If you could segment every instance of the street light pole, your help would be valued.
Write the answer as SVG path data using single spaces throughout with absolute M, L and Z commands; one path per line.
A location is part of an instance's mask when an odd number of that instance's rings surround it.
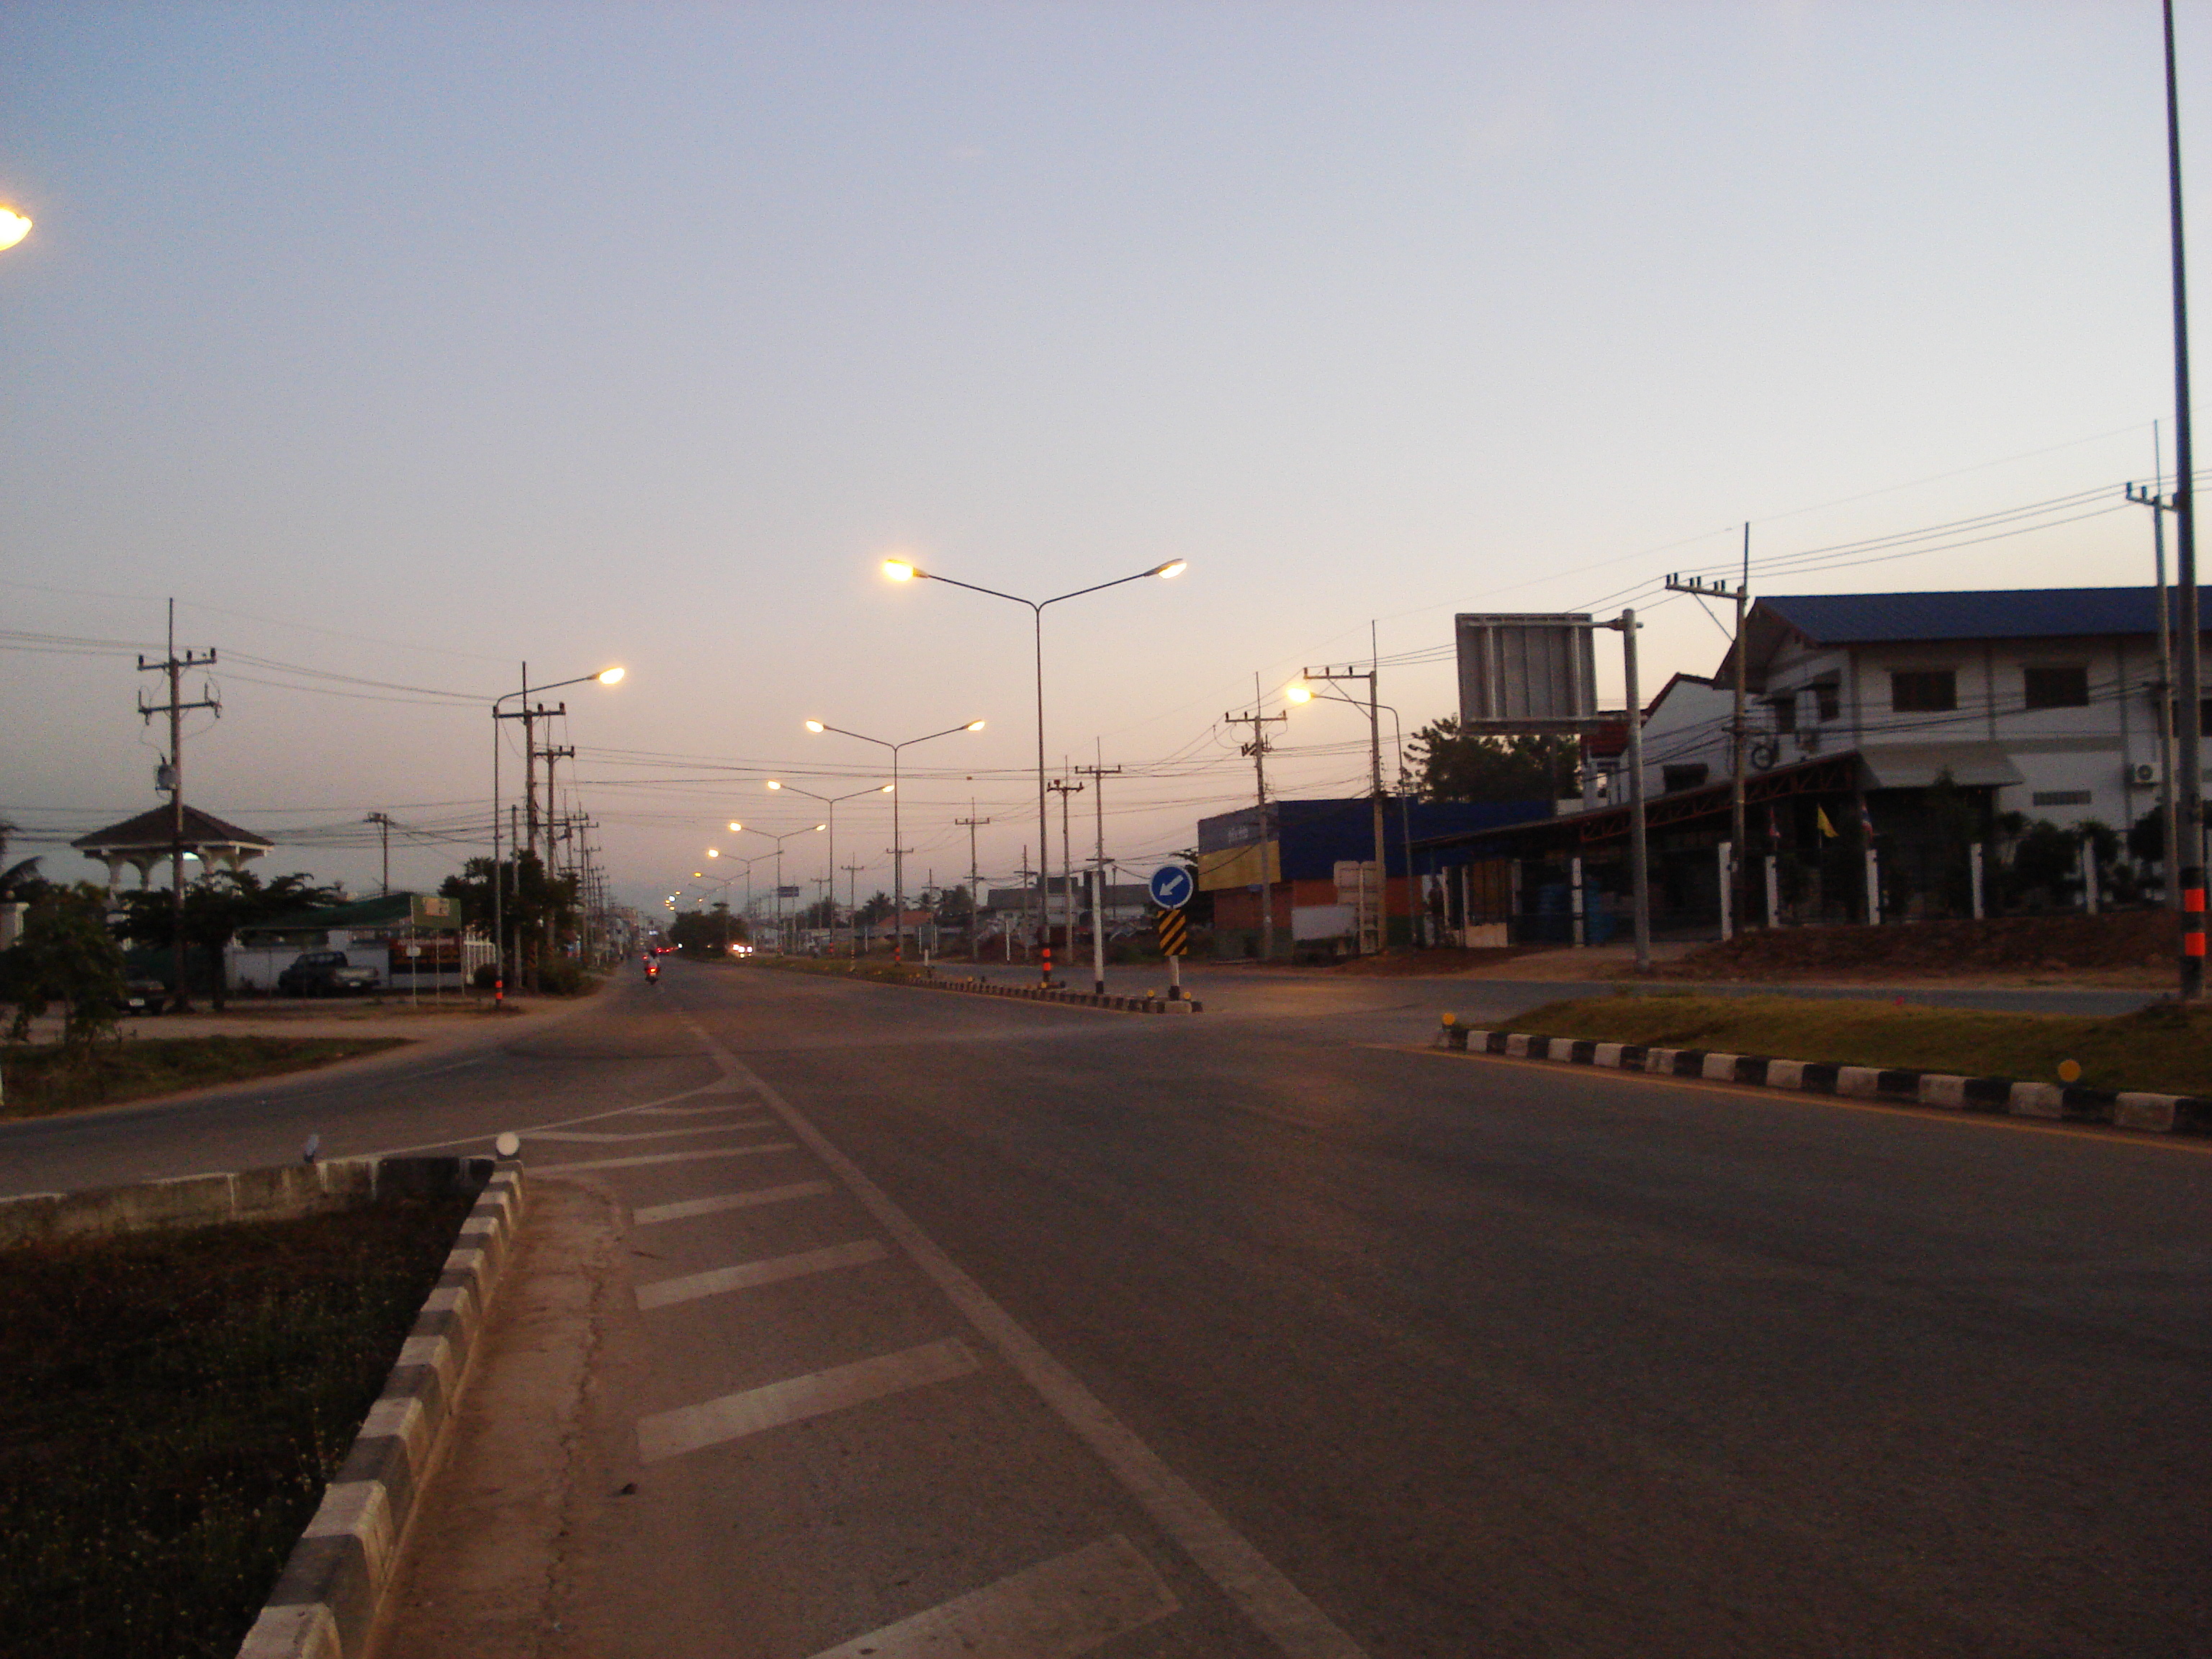
M 1039 601 L 997 591 L 926 571 L 907 560 L 888 558 L 882 568 L 892 580 L 929 580 L 1030 607 L 1033 614 L 1036 716 L 1036 778 L 1040 870 L 1048 863 L 1048 774 L 1046 763 L 1042 628 L 1042 612 L 1049 605 L 1151 577 L 1173 578 L 1188 568 L 1188 561 L 1175 559 L 1147 570 Z M 1039 916 L 1045 948 L 1040 963 L 1042 983 L 1050 984 L 1048 902 L 1044 877 L 1039 875 Z
M 894 794 L 895 822 L 894 841 L 896 842 L 896 781 L 871 789 L 854 792 L 836 798 L 822 797 L 813 792 L 798 788 L 771 778 L 765 785 L 769 790 L 799 794 L 823 803 L 826 807 L 828 887 L 826 890 L 830 912 L 828 920 L 832 947 L 834 951 L 835 906 L 834 900 L 835 843 L 834 818 L 836 804 L 873 793 Z
M 804 723 L 807 730 L 816 734 L 830 732 L 873 744 L 891 752 L 892 782 L 889 791 L 892 795 L 894 810 L 893 848 L 895 883 L 894 902 L 894 967 L 902 961 L 903 915 L 902 863 L 904 848 L 900 831 L 900 796 L 898 790 L 900 756 L 902 748 L 963 732 L 977 732 L 985 728 L 985 721 L 978 720 L 920 737 L 895 743 L 810 719 Z

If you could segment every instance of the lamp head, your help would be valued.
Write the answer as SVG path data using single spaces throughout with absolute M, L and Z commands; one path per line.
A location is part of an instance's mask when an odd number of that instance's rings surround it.
M 826 823 L 820 823 L 811 828 L 814 831 L 818 832 L 825 830 L 827 827 Z
M 911 580 L 921 574 L 911 561 L 895 557 L 884 559 L 882 568 L 884 575 L 890 580 L 902 582 Z
M 891 793 L 896 791 L 896 784 L 887 783 L 881 787 L 879 793 Z
M 719 848 L 708 848 L 706 853 L 707 857 L 710 859 L 720 858 Z
M 1304 682 L 1292 684 L 1285 689 L 1286 699 L 1294 703 L 1303 704 L 1313 701 L 1314 692 Z
M 0 250 L 12 247 L 23 240 L 33 228 L 33 221 L 10 207 L 0 207 Z
M 732 832 L 742 832 L 744 826 L 739 821 L 729 821 L 728 828 Z
M 983 720 L 976 720 L 968 724 L 964 729 L 969 732 L 977 732 L 984 729 L 986 723 Z
M 778 780 L 770 779 L 766 781 L 766 787 L 773 791 L 781 790 L 783 787 Z
M 817 720 L 810 719 L 805 721 L 805 729 L 812 733 L 820 734 L 825 731 L 824 724 Z
M 1182 559 L 1175 559 L 1163 564 L 1148 574 L 1164 579 L 1170 579 L 1182 574 L 1188 568 L 1188 562 Z
M 623 681 L 626 674 L 626 669 L 619 665 L 604 670 L 595 677 L 599 683 L 611 686 Z

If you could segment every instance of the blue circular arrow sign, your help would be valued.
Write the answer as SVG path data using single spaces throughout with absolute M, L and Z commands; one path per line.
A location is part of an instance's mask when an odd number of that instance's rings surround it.
M 1192 873 L 1187 866 L 1170 866 L 1158 868 L 1149 877 L 1148 891 L 1153 902 L 1164 908 L 1173 910 L 1185 907 L 1194 895 L 1195 883 Z

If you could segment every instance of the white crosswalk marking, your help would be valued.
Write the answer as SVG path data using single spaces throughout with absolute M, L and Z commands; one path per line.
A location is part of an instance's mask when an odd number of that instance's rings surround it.
M 776 1141 L 733 1148 L 647 1154 L 534 1166 L 533 1174 L 556 1174 L 601 1170 L 640 1167 L 799 1151 L 796 1142 Z
M 947 1340 L 836 1367 L 642 1418 L 638 1425 L 640 1452 L 644 1462 L 655 1462 L 964 1375 L 978 1368 L 972 1352 L 957 1340 Z
M 647 1206 L 632 1212 L 632 1223 L 641 1225 L 653 1224 L 726 1212 L 829 1194 L 836 1189 L 827 1181 L 806 1181 L 743 1192 Z
M 744 1290 L 828 1271 L 884 1260 L 887 1251 L 875 1240 L 864 1240 L 715 1269 L 639 1286 L 635 1293 L 640 1310 L 650 1310 L 713 1295 Z
M 1116 1535 L 1025 1570 L 968 1595 L 822 1652 L 814 1659 L 1072 1659 L 1178 1610 L 1177 1601 L 1145 1557 L 1124 1538 Z

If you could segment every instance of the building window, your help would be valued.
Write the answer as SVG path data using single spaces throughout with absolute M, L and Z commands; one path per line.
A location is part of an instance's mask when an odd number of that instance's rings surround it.
M 1952 712 L 1957 708 L 1955 670 L 1892 671 L 1893 708 L 1898 712 Z
M 1792 734 L 1796 731 L 1797 695 L 1794 692 L 1774 697 L 1768 702 L 1772 713 L 1773 728 L 1778 733 Z
M 2088 706 L 2090 701 L 2086 665 L 2028 667 L 2025 670 L 2026 708 L 2030 710 Z
M 1822 722 L 1832 722 L 1839 718 L 1839 683 L 1833 679 L 1816 683 L 1812 688 L 1816 700 L 1817 719 Z
M 1706 782 L 1709 774 L 1709 766 L 1705 763 L 1664 764 L 1662 769 L 1663 791 L 1668 793 L 1701 787 Z
M 2032 805 L 2042 807 L 2087 805 L 2093 803 L 2094 792 L 2087 790 L 2061 790 L 2033 793 Z

